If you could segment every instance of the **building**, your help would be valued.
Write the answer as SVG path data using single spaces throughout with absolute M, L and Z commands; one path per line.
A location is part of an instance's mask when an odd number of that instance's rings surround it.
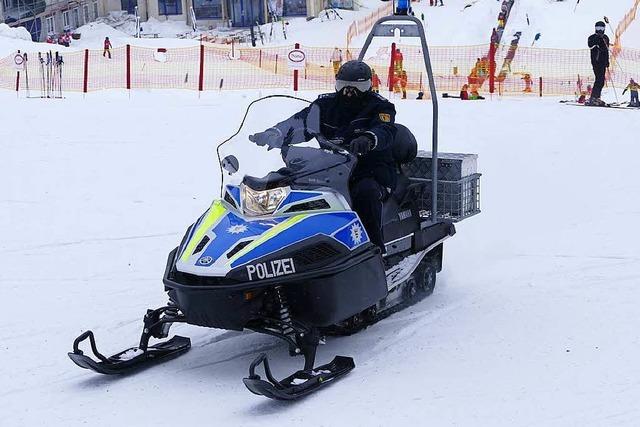
M 146 20 L 150 17 L 160 20 L 179 20 L 191 25 L 192 21 L 190 11 L 192 7 L 198 26 L 209 27 L 225 26 L 242 27 L 250 26 L 258 22 L 262 24 L 269 22 L 270 11 L 278 16 L 307 16 L 316 17 L 323 8 L 326 0 L 123 0 L 123 10 L 132 10 L 137 5 L 142 21 Z
M 31 33 L 33 41 L 45 41 L 48 34 L 59 34 L 66 30 L 73 30 L 106 14 L 110 11 L 121 10 L 121 0 L 0 0 L 2 4 L 0 10 L 3 22 L 11 26 L 24 26 Z
M 67 30 L 71 31 L 110 12 L 123 10 L 133 14 L 137 6 L 141 20 L 145 21 L 152 17 L 160 21 L 175 20 L 192 24 L 191 8 L 198 26 L 212 28 L 221 26 L 246 27 L 253 25 L 257 22 L 261 24 L 269 22 L 272 15 L 288 17 L 297 16 L 317 17 L 324 8 L 326 0 L 0 0 L 0 16 L 4 22 L 12 26 L 23 26 L 29 30 L 34 41 L 45 41 L 48 34 L 59 34 Z M 340 0 L 341 6 L 347 3 L 354 4 L 349 0 Z

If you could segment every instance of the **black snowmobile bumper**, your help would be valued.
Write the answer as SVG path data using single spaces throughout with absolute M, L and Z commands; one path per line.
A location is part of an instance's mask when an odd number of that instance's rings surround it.
M 356 314 L 364 308 L 375 304 L 387 294 L 386 282 L 383 262 L 377 247 L 368 247 L 347 258 L 340 259 L 330 265 L 286 276 L 248 282 L 234 280 L 223 277 L 205 278 L 211 280 L 211 284 L 201 285 L 202 278 L 192 276 L 193 283 L 188 276 L 175 270 L 175 256 L 177 248 L 169 254 L 163 281 L 170 297 L 185 315 L 188 323 L 202 326 L 236 330 L 243 330 L 251 320 L 258 319 L 266 289 L 278 285 L 283 286 L 294 317 L 308 326 L 328 326 Z

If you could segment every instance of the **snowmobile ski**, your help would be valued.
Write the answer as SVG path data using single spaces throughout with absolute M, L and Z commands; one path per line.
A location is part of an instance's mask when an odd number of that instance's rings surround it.
M 243 379 L 243 382 L 250 391 L 255 394 L 278 400 L 294 400 L 310 394 L 316 391 L 320 388 L 345 375 L 355 367 L 355 363 L 351 357 L 337 356 L 329 363 L 309 370 L 301 370 L 280 381 L 276 380 L 271 373 L 266 353 L 262 353 L 250 366 L 249 373 L 249 377 Z M 256 368 L 263 364 L 266 380 L 262 379 L 256 372 Z
M 124 374 L 174 358 L 188 351 L 191 345 L 189 338 L 176 335 L 170 339 L 150 346 L 148 345 L 150 337 L 161 338 L 167 338 L 171 323 L 186 322 L 185 318 L 175 306 L 166 306 L 155 310 L 148 310 L 143 320 L 144 324 L 139 346 L 130 348 L 108 357 L 101 354 L 97 349 L 93 332 L 89 330 L 83 333 L 74 340 L 73 347 L 73 352 L 68 353 L 69 358 L 77 365 L 83 368 L 92 370 L 98 373 L 110 375 L 119 374 Z M 93 355 L 99 360 L 86 355 L 79 349 L 79 345 L 88 338 Z
M 92 331 L 88 331 L 78 337 L 74 343 L 74 351 L 67 354 L 75 364 L 83 368 L 92 370 L 98 373 L 110 375 L 126 374 L 141 368 L 150 366 L 157 363 L 172 359 L 184 353 L 189 350 L 191 344 L 189 338 L 178 336 L 174 336 L 169 340 L 150 346 L 144 351 L 135 346 L 107 358 L 98 352 Z M 100 360 L 98 361 L 84 354 L 78 347 L 79 343 L 89 337 L 93 354 Z

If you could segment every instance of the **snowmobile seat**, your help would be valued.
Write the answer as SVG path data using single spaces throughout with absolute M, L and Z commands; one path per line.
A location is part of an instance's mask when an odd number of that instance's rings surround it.
M 392 151 L 394 160 L 400 165 L 408 163 L 415 159 L 417 155 L 417 140 L 410 130 L 405 126 L 395 122 L 396 134 L 393 142 Z
M 396 185 L 391 194 L 391 198 L 395 199 L 399 203 L 401 202 L 409 186 L 409 180 L 402 172 L 401 166 L 414 160 L 417 155 L 417 141 L 415 137 L 409 129 L 403 125 L 396 123 L 395 126 L 397 130 L 392 149 L 393 158 L 397 166 L 397 178 Z

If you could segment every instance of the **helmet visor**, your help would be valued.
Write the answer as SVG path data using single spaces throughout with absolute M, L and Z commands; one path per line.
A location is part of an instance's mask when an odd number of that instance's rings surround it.
M 370 89 L 372 84 L 370 79 L 358 82 L 341 80 L 336 80 L 336 86 L 335 84 L 336 91 L 340 92 L 346 87 L 352 87 L 356 89 L 361 92 L 366 92 Z

